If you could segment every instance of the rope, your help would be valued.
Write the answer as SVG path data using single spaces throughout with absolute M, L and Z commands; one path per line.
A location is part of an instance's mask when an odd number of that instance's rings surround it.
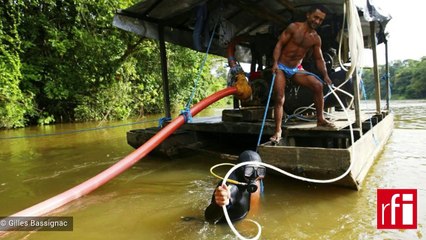
M 297 108 L 292 115 L 287 116 L 284 121 L 284 123 L 285 123 L 292 118 L 297 118 L 301 120 L 305 120 L 306 118 L 303 117 L 302 113 L 310 109 L 314 109 L 311 107 L 315 105 L 313 104 L 309 105 L 311 106 L 301 107 Z M 298 73 L 313 76 L 324 85 L 326 85 L 325 81 L 320 78 L 319 76 L 313 73 L 303 70 L 299 70 L 295 73 Z M 328 90 L 329 90 L 323 97 L 324 101 L 330 94 L 331 96 L 333 89 L 332 91 L 330 87 Z M 353 96 L 349 94 L 345 92 L 345 93 L 351 97 Z M 336 88 L 336 90 L 343 91 L 343 90 Z M 343 85 L 343 84 L 339 86 L 339 87 Z M 334 87 L 334 85 L 331 86 Z M 325 114 L 327 114 L 326 111 Z M 310 121 L 312 120 L 307 120 Z
M 376 136 L 374 132 L 372 118 L 369 119 L 370 128 L 372 132 L 373 141 L 376 147 L 380 144 L 379 143 L 376 138 Z M 361 77 L 360 79 L 361 89 L 361 90 L 364 100 L 368 100 L 367 97 L 366 89 L 365 86 L 364 82 Z M 359 74 L 362 75 L 362 74 L 363 73 Z
M 364 82 L 361 78 L 360 81 L 360 83 L 362 95 L 363 96 L 366 101 L 367 99 L 367 95 Z
M 188 106 L 186 106 L 185 109 L 181 110 L 180 115 L 182 115 L 184 117 L 185 123 L 190 122 L 192 122 L 192 115 L 190 111 L 190 107 Z
M 182 110 L 181 111 L 181 115 L 183 115 L 185 119 L 185 122 L 190 122 L 192 121 L 192 117 L 190 111 L 190 107 L 194 97 L 195 93 L 197 89 L 199 79 L 201 78 L 201 74 L 207 60 L 208 55 L 213 39 L 217 25 L 218 21 L 216 21 L 213 30 L 213 32 L 210 38 L 208 46 L 206 51 L 205 56 L 200 67 L 198 72 L 197 77 L 194 83 L 194 87 L 192 91 L 189 99 L 184 109 Z
M 272 77 L 271 85 L 270 88 L 267 103 L 265 109 L 264 114 L 260 131 L 256 148 L 256 153 L 258 150 L 258 148 L 260 144 L 261 139 L 263 132 L 264 127 L 266 120 L 267 113 L 269 108 L 270 101 L 272 93 L 272 92 L 274 85 L 276 74 L 274 73 Z
M 296 74 L 299 73 L 313 76 L 323 84 L 325 85 L 326 84 L 324 80 L 323 80 L 317 75 L 311 72 L 309 72 L 305 70 L 298 70 L 296 73 Z
M 355 69 L 355 67 L 360 65 L 360 47 L 363 46 L 362 32 L 358 15 L 353 0 L 348 0 L 349 8 L 349 17 L 348 24 L 350 28 L 349 36 L 356 39 L 349 39 L 352 59 L 353 61 L 348 76 L 351 76 Z M 271 165 L 261 162 L 244 162 L 236 165 L 228 171 L 223 180 L 223 184 L 226 183 L 231 173 L 238 168 L 245 165 L 250 164 L 262 165 L 295 179 L 313 183 L 331 183 L 340 180 L 350 173 L 355 161 L 351 161 L 349 166 L 345 172 L 336 178 L 323 180 L 319 179 L 307 178 L 295 175 Z M 327 95 L 332 94 L 335 96 L 340 105 L 343 109 L 347 118 L 351 140 L 351 146 L 354 145 L 354 137 L 352 125 L 348 111 L 344 106 L 342 102 L 336 93 L 336 90 L 346 94 L 348 93 L 339 88 L 350 79 L 349 78 L 336 88 L 331 85 L 327 85 L 330 91 Z M 225 204 L 222 208 L 226 220 L 230 228 L 239 239 L 248 239 L 241 235 L 235 228 L 230 219 Z M 261 234 L 261 226 L 256 222 L 252 220 L 248 220 L 253 222 L 257 226 L 258 232 L 252 239 L 259 239 Z M 355 160 L 355 152 L 353 147 L 351 149 L 351 155 Z M 361 33 L 361 37 L 355 38 L 357 35 L 353 33 Z M 261 133 L 263 130 L 263 125 L 265 120 L 265 116 L 262 124 Z M 269 106 L 269 95 L 267 108 Z
M 386 84 L 387 79 L 388 81 L 389 75 L 388 73 L 384 73 L 381 78 L 381 81 L 384 81 Z M 389 91 L 387 91 L 389 94 L 389 98 L 390 100 L 392 95 L 391 90 L 391 84 L 389 81 L 389 88 L 387 90 Z M 386 98 L 387 96 L 385 95 L 384 97 Z
M 272 79 L 267 102 L 265 109 L 263 118 L 259 135 L 258 140 L 256 147 L 256 152 L 260 144 L 261 139 L 263 134 L 264 126 L 266 121 L 267 111 L 268 111 L 273 88 L 276 76 L 276 75 L 274 72 Z M 299 73 L 313 76 L 316 78 L 323 84 L 325 84 L 325 83 L 320 77 L 313 73 L 306 71 L 305 72 L 304 70 L 296 72 Z M 302 114 L 301 113 L 297 114 L 289 115 L 291 116 L 284 121 L 286 122 L 292 117 L 297 117 Z M 330 92 L 324 96 L 324 99 L 332 93 Z M 302 112 L 307 110 L 306 109 L 302 111 Z M 299 117 L 299 118 L 303 118 L 301 117 Z
M 162 128 L 163 127 L 165 122 L 170 121 L 173 119 L 169 117 L 162 117 L 164 118 L 160 118 L 158 121 L 158 128 Z
M 231 173 L 240 167 L 250 164 L 257 165 L 261 165 L 272 169 L 282 174 L 295 179 L 307 182 L 316 183 L 332 183 L 337 181 L 343 178 L 348 174 L 349 174 L 353 167 L 354 161 L 352 161 L 346 171 L 339 176 L 331 179 L 326 179 L 324 180 L 320 179 L 308 178 L 296 175 L 274 166 L 263 162 L 256 162 L 251 161 L 247 162 L 243 162 L 236 165 L 229 170 L 223 179 L 223 183 L 221 184 L 225 184 L 228 180 Z M 246 240 L 248 239 L 252 240 L 260 238 L 261 232 L 261 228 L 260 224 L 255 221 L 250 219 L 245 219 L 254 223 L 257 227 L 257 234 L 252 238 L 247 238 L 241 235 L 234 226 L 229 216 L 227 206 L 224 205 L 222 208 L 223 212 L 228 225 L 236 236 L 240 239 Z M 349 114 L 347 110 L 343 106 L 343 104 L 340 99 L 335 92 L 331 88 L 333 87 L 328 86 L 333 94 L 334 94 L 339 103 L 343 108 L 349 122 Z M 353 131 L 352 124 L 349 124 L 350 133 L 352 146 L 354 145 L 354 136 Z M 351 148 L 351 154 L 354 158 L 355 155 L 354 148 Z
M 147 121 L 142 121 L 130 123 L 121 124 L 117 125 L 101 127 L 89 128 L 77 130 L 67 131 L 58 133 L 40 134 L 26 135 L 22 136 L 4 137 L 0 137 L 0 140 L 23 139 L 26 138 L 33 138 L 40 137 L 53 136 L 69 134 L 79 133 L 91 131 L 95 131 L 105 129 L 115 128 L 125 126 L 134 125 L 143 123 L 154 122 L 159 120 L 145 120 Z

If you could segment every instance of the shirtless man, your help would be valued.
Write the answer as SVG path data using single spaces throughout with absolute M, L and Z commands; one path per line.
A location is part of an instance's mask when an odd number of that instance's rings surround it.
M 321 39 L 315 29 L 321 25 L 326 16 L 325 9 L 321 6 L 314 6 L 306 13 L 306 22 L 299 22 L 291 23 L 282 33 L 275 47 L 273 54 L 274 63 L 272 69 L 276 76 L 274 87 L 275 103 L 274 109 L 275 129 L 275 133 L 270 140 L 278 143 L 282 136 L 282 127 L 283 107 L 285 99 L 284 95 L 286 80 L 292 78 L 292 81 L 299 85 L 306 87 L 313 91 L 314 95 L 314 100 L 317 116 L 317 126 L 334 127 L 332 123 L 324 119 L 323 112 L 324 101 L 323 98 L 323 83 L 314 76 L 299 72 L 298 71 L 303 69 L 301 64 L 307 52 L 312 49 L 313 55 L 316 65 L 326 84 L 332 84 L 331 80 L 328 75 L 321 49 Z

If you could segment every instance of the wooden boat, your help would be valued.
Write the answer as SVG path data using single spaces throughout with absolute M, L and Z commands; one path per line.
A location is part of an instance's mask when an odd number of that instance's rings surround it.
M 206 23 L 201 20 L 207 18 L 216 19 L 221 27 L 215 30 L 218 35 L 211 40 L 210 53 L 226 57 L 231 44 L 237 45 L 236 56 L 240 62 L 250 62 L 252 66 L 249 81 L 254 93 L 250 101 L 234 101 L 234 108 L 223 110 L 221 116 L 195 118 L 178 130 L 153 152 L 171 156 L 189 151 L 199 151 L 216 154 L 227 159 L 235 159 L 239 152 L 248 149 L 257 149 L 264 162 L 269 163 L 298 175 L 322 179 L 334 178 L 342 174 L 351 166 L 349 174 L 334 183 L 356 189 L 360 189 L 362 182 L 371 166 L 392 133 L 393 125 L 393 115 L 389 107 L 389 79 L 387 79 L 386 108 L 381 108 L 381 97 L 376 47 L 377 43 L 385 43 L 387 56 L 387 43 L 384 29 L 391 16 L 382 13 L 379 8 L 368 1 L 355 9 L 352 0 L 301 0 L 297 1 L 279 0 L 240 0 L 218 1 L 183 0 L 178 2 L 169 0 L 147 0 L 117 12 L 113 25 L 146 37 L 159 40 L 162 61 L 166 116 L 170 116 L 167 69 L 167 58 L 164 45 L 165 41 L 200 51 L 205 50 L 200 26 Z M 283 126 L 284 141 L 274 145 L 267 139 L 274 133 L 273 108 L 267 110 L 267 118 L 263 125 L 263 118 L 267 103 L 267 92 L 271 83 L 271 71 L 266 66 L 271 63 L 271 56 L 277 35 L 290 23 L 299 19 L 304 20 L 306 10 L 314 4 L 322 4 L 329 10 L 328 17 L 318 31 L 322 38 L 323 53 L 330 76 L 336 85 L 348 78 L 352 79 L 342 86 L 349 92 L 355 93 L 352 110 L 338 111 L 338 103 L 334 97 L 325 100 L 325 107 L 332 113 L 332 117 L 337 127 L 333 129 L 317 127 L 315 123 L 294 119 L 286 122 Z M 373 66 L 376 85 L 376 109 L 368 111 L 360 110 L 359 77 L 356 70 L 350 76 L 337 61 L 336 51 L 341 48 L 340 57 L 345 64 L 355 67 L 355 50 L 350 49 L 349 39 L 341 27 L 344 16 L 349 16 L 344 7 L 345 2 L 354 20 L 360 18 L 358 25 L 362 30 L 363 47 L 368 47 L 372 49 Z M 302 106 L 307 106 L 311 103 L 312 95 L 309 90 L 290 85 L 286 90 L 286 104 L 284 108 L 288 116 L 292 116 L 295 110 Z M 158 128 L 131 130 L 127 134 L 128 143 L 136 148 L 142 144 L 158 132 Z M 315 73 L 315 67 L 308 60 L 303 63 L 305 69 Z M 341 95 L 343 102 L 347 105 L 352 104 L 348 99 Z M 261 128 L 263 132 L 259 147 L 257 144 Z M 238 36 L 248 36 L 244 40 L 235 42 Z M 309 111 L 302 116 L 306 118 L 313 117 Z M 249 53 L 260 53 L 260 58 Z M 342 32 L 343 36 L 336 43 Z M 349 113 L 349 121 L 345 113 Z

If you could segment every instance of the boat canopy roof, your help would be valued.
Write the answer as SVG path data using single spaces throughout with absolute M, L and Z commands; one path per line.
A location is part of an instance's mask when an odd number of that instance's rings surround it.
M 213 34 L 210 50 L 211 53 L 221 56 L 226 56 L 226 48 L 231 39 L 240 35 L 259 36 L 268 35 L 275 41 L 281 32 L 292 22 L 306 20 L 306 12 L 314 5 L 323 5 L 327 11 L 327 16 L 320 28 L 316 29 L 323 39 L 323 48 L 333 46 L 341 29 L 344 13 L 344 0 L 206 0 L 146 0 L 124 9 L 118 10 L 114 18 L 113 24 L 117 27 L 148 38 L 159 39 L 159 31 L 163 31 L 165 41 L 199 51 L 204 52 L 209 44 L 209 40 Z M 364 40 L 368 40 L 370 33 L 370 26 L 369 22 L 374 21 L 379 23 L 376 27 L 378 43 L 385 41 L 385 27 L 391 16 L 383 11 L 371 0 L 357 0 L 356 4 L 360 18 Z M 369 47 L 371 41 L 364 41 L 365 47 Z

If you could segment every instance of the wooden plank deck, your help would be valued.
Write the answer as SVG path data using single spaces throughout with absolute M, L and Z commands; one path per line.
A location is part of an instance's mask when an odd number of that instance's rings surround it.
M 390 137 L 393 127 L 393 115 L 390 114 L 381 121 L 361 137 L 355 141 L 354 145 L 347 148 L 323 148 L 311 147 L 289 146 L 275 146 L 268 142 L 259 146 L 259 152 L 264 162 L 269 163 L 297 174 L 303 173 L 306 176 L 315 178 L 326 179 L 334 178 L 344 173 L 352 163 L 352 167 L 350 173 L 335 184 L 346 186 L 354 189 L 359 190 L 364 179 L 377 156 L 383 149 L 384 145 Z
M 350 173 L 337 183 L 355 189 L 359 189 L 362 182 L 378 154 L 383 148 L 392 131 L 393 125 L 393 115 L 385 111 L 378 115 L 373 111 L 361 114 L 362 124 L 361 128 L 354 129 L 354 143 L 352 147 L 351 136 L 348 126 L 355 120 L 347 121 L 345 112 L 333 112 L 332 121 L 338 126 L 334 128 L 316 127 L 316 121 L 310 122 L 299 120 L 288 121 L 283 127 L 283 135 L 284 139 L 280 144 L 274 145 L 269 141 L 269 137 L 274 133 L 275 125 L 274 120 L 270 118 L 266 120 L 260 146 L 257 146 L 258 138 L 262 125 L 262 121 L 253 121 L 259 118 L 260 111 L 243 114 L 239 111 L 229 111 L 233 116 L 224 121 L 222 116 L 204 117 L 195 117 L 192 122 L 185 124 L 158 148 L 160 152 L 171 155 L 190 149 L 210 153 L 215 153 L 222 157 L 236 156 L 244 150 L 257 148 L 264 162 L 269 163 L 298 175 L 322 179 L 328 179 L 337 177 L 346 171 L 353 161 L 354 165 Z M 154 135 L 157 129 L 151 131 L 146 130 L 142 132 L 134 131 L 128 132 L 128 140 L 135 148 Z M 243 116 L 247 116 L 252 121 L 233 121 Z M 354 119 L 354 112 L 350 111 L 349 115 Z
M 350 144 L 350 134 L 348 126 L 354 123 L 355 115 L 354 111 L 349 111 L 349 115 L 352 119 L 348 121 L 344 112 L 334 112 L 330 117 L 337 127 L 335 128 L 321 127 L 317 127 L 315 116 L 311 116 L 314 121 L 309 122 L 297 119 L 291 119 L 287 122 L 283 123 L 283 140 L 277 145 L 286 146 L 321 147 L 330 148 L 347 148 Z M 182 126 L 181 129 L 203 133 L 203 136 L 222 134 L 221 141 L 227 138 L 235 138 L 244 139 L 244 141 L 256 144 L 262 127 L 262 121 L 263 115 L 261 110 L 252 108 L 239 110 L 241 109 L 224 110 L 222 117 L 218 116 L 208 117 L 195 117 L 192 122 Z M 269 137 L 275 133 L 275 121 L 271 118 L 267 118 L 263 130 L 263 134 L 261 139 L 261 143 L 269 142 Z M 359 128 L 354 130 L 354 136 L 356 140 L 362 135 L 363 129 Z M 374 112 L 362 114 L 362 120 L 365 121 L 373 116 Z M 368 129 L 370 124 L 364 128 Z M 255 122 L 254 119 L 261 119 Z M 243 118 L 248 121 L 242 121 Z
M 256 113 L 258 115 L 262 112 L 252 113 L 257 110 L 249 109 L 251 110 L 225 110 L 227 117 L 216 116 L 208 117 L 194 117 L 192 122 L 184 125 L 182 128 L 203 131 L 246 133 L 253 134 L 259 134 L 262 123 L 262 118 L 255 117 Z M 283 131 L 288 133 L 292 131 L 296 132 L 305 131 L 309 132 L 312 131 L 339 132 L 355 122 L 355 113 L 351 109 L 348 114 L 351 119 L 348 121 L 345 112 L 333 112 L 331 116 L 331 120 L 336 126 L 336 128 L 322 127 L 316 127 L 316 120 L 315 116 L 312 117 L 313 121 L 305 121 L 297 119 L 291 119 L 287 122 L 283 122 Z M 264 128 L 264 134 L 270 135 L 274 134 L 275 124 L 274 120 L 270 116 L 266 120 Z M 376 113 L 372 112 L 363 112 L 361 116 L 361 122 L 365 121 L 372 117 Z M 243 122 L 244 116 L 248 116 L 248 120 L 244 121 Z M 256 121 L 253 119 L 259 119 Z
M 267 138 L 274 133 L 275 124 L 271 114 L 264 124 L 264 141 L 258 149 L 262 159 L 266 162 L 295 173 L 299 172 L 307 176 L 325 179 L 334 178 L 345 172 L 352 162 L 354 162 L 351 172 L 336 184 L 355 189 L 359 188 L 369 169 L 388 138 L 393 127 L 393 115 L 382 119 L 388 114 L 378 115 L 373 111 L 367 111 L 361 112 L 361 121 L 364 125 L 354 130 L 355 145 L 351 147 L 350 133 L 348 127 L 355 123 L 355 111 L 348 111 L 349 121 L 345 112 L 334 112 L 328 116 L 337 128 L 317 127 L 315 115 L 311 117 L 313 121 L 305 121 L 297 119 L 292 119 L 283 124 L 283 135 L 286 140 L 275 146 Z M 249 110 L 231 110 L 227 112 L 228 116 L 222 117 L 195 118 L 193 123 L 188 124 L 188 128 L 195 130 L 226 133 L 231 134 L 250 134 L 254 136 L 260 132 L 262 122 L 258 120 L 260 116 L 260 111 L 251 109 Z M 352 157 L 352 147 L 356 153 Z M 241 121 L 246 118 L 249 121 Z
M 350 118 L 348 122 L 348 120 L 346 115 L 345 112 L 333 112 L 331 115 L 330 121 L 334 123 L 336 127 L 337 128 L 333 129 L 326 127 L 317 127 L 316 124 L 316 119 L 314 115 L 313 120 L 314 121 L 308 122 L 300 120 L 296 121 L 291 121 L 291 120 L 286 123 L 285 123 L 283 127 L 290 130 L 305 130 L 328 131 L 338 131 L 347 127 L 355 122 L 355 115 L 354 117 L 355 111 L 351 110 L 347 112 Z M 370 118 L 375 114 L 373 113 L 362 113 L 361 116 L 361 120 L 362 122 Z

